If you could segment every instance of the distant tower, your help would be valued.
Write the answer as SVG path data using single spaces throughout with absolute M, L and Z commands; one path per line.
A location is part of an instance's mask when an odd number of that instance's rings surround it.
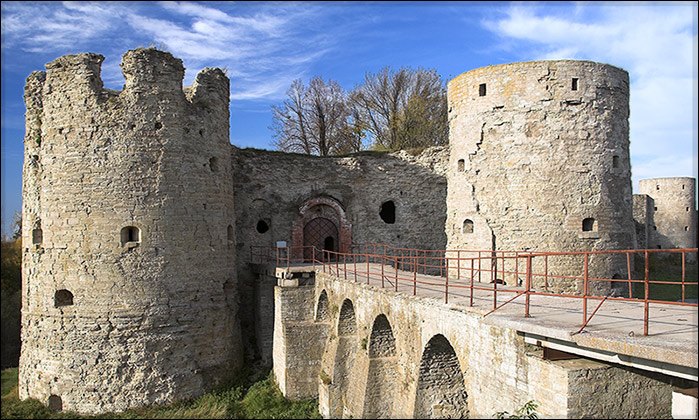
M 138 49 L 125 53 L 121 65 L 126 81 L 122 92 L 104 89 L 99 73 L 104 56 L 88 53 L 61 57 L 46 65 L 46 72 L 32 72 L 25 87 L 26 117 L 23 210 L 22 349 L 19 372 L 20 398 L 36 398 L 53 408 L 88 413 L 118 411 L 147 404 L 157 404 L 197 396 L 242 364 L 235 268 L 233 197 L 229 137 L 229 80 L 220 69 L 202 69 L 192 86 L 182 89 L 184 70 L 181 60 L 155 49 Z
M 652 216 L 648 228 L 648 248 L 670 249 L 675 248 L 697 248 L 697 217 L 695 197 L 696 179 L 687 177 L 673 177 L 671 178 L 656 178 L 640 180 L 639 185 L 639 193 L 651 197 L 653 201 Z
M 464 73 L 448 83 L 448 98 L 450 129 L 450 161 L 447 176 L 448 183 L 446 232 L 449 249 L 528 251 L 583 251 L 633 248 L 634 235 L 629 150 L 629 85 L 627 71 L 608 65 L 585 61 L 562 60 L 526 62 L 485 67 Z M 607 278 L 626 272 L 625 261 L 592 257 L 591 267 L 596 274 Z M 567 260 L 559 257 L 549 260 L 549 273 L 581 275 L 580 258 Z M 581 282 L 557 281 L 553 288 L 561 291 L 580 290 Z

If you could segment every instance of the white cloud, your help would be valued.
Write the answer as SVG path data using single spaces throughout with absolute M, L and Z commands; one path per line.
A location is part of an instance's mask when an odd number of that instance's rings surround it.
M 697 57 L 697 3 L 642 3 L 580 3 L 572 14 L 568 8 L 533 6 L 513 6 L 506 9 L 503 18 L 484 22 L 484 26 L 499 34 L 503 40 L 503 48 L 510 48 L 513 40 L 526 45 L 518 50 L 525 52 L 535 51 L 535 57 L 522 57 L 523 60 L 540 59 L 584 59 L 606 63 L 621 67 L 629 72 L 631 84 L 630 100 L 631 156 L 634 177 L 691 176 L 696 176 L 696 150 L 692 147 L 696 143 Z
M 126 9 L 118 5 L 112 5 L 106 6 L 99 3 L 87 2 L 65 2 L 60 5 L 53 3 L 8 3 L 2 3 L 3 18 L 2 19 L 3 47 L 7 46 L 18 45 L 26 51 L 36 52 L 77 48 L 84 46 L 91 42 L 94 38 L 102 36 L 113 29 L 114 18 L 123 14 Z
M 286 76 L 265 81 L 249 83 L 244 86 L 234 87 L 230 97 L 231 101 L 240 100 L 245 100 L 265 98 L 268 99 L 280 99 L 284 97 L 293 80 L 300 77 L 290 77 Z
M 190 2 L 128 3 L 67 2 L 61 3 L 2 3 L 2 45 L 21 49 L 27 52 L 55 56 L 92 50 L 106 56 L 102 73 L 105 86 L 118 89 L 123 82 L 119 65 L 120 57 L 128 49 L 153 45 L 163 48 L 182 60 L 187 69 L 184 85 L 192 84 L 196 73 L 194 69 L 213 66 L 227 68 L 229 77 L 237 79 L 232 84 L 232 98 L 280 99 L 288 86 L 280 86 L 306 73 L 310 67 L 332 49 L 337 40 L 326 36 L 327 32 L 316 28 L 327 24 L 324 13 L 337 13 L 311 4 L 298 4 L 291 6 L 284 4 L 239 5 L 235 3 L 221 4 Z

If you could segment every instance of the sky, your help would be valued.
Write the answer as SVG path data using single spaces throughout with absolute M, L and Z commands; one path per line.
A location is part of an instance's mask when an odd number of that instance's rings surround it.
M 205 67 L 225 68 L 230 79 L 230 140 L 234 146 L 272 149 L 272 106 L 281 104 L 291 83 L 298 78 L 306 84 L 315 76 L 336 81 L 347 91 L 362 83 L 366 73 L 376 73 L 385 66 L 435 69 L 445 82 L 461 74 L 484 66 L 535 60 L 562 59 L 589 60 L 613 65 L 627 70 L 630 78 L 630 144 L 633 188 L 636 193 L 639 179 L 683 176 L 697 178 L 697 2 L 525 2 L 290 2 L 1 2 L 2 41 L 1 132 L 2 234 L 9 233 L 14 213 L 21 211 L 24 116 L 23 89 L 27 76 L 61 55 L 92 52 L 105 56 L 101 74 L 105 88 L 121 90 L 124 82 L 119 66 L 122 54 L 133 48 L 155 46 L 183 60 L 186 69 L 184 85 L 190 85 L 198 71 Z

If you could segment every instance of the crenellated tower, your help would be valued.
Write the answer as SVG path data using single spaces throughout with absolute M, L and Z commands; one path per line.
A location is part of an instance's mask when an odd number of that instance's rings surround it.
M 568 252 L 634 248 L 629 148 L 629 84 L 627 71 L 608 65 L 585 61 L 562 60 L 525 62 L 485 67 L 464 73 L 448 83 L 448 98 L 450 129 L 450 160 L 447 175 L 447 249 Z M 560 257 L 549 260 L 548 273 L 566 275 L 583 273 L 578 262 Z M 625 261 L 613 262 L 593 258 L 595 273 L 606 278 L 626 272 Z M 562 291 L 581 290 L 580 282 L 559 281 L 553 288 Z
M 125 80 L 122 92 L 104 89 L 99 73 L 104 56 L 88 53 L 61 57 L 46 65 L 46 72 L 32 72 L 25 87 L 26 123 L 23 206 L 22 350 L 19 373 L 20 398 L 34 397 L 53 408 L 88 413 L 117 411 L 148 404 L 157 404 L 198 395 L 224 378 L 242 363 L 235 261 L 235 223 L 229 135 L 229 80 L 220 69 L 202 69 L 191 87 L 182 88 L 184 69 L 182 61 L 155 49 L 135 49 L 124 54 L 121 65 Z

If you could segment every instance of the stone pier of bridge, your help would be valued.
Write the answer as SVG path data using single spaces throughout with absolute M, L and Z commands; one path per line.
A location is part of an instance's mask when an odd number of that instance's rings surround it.
M 452 282 L 447 303 L 443 287 L 429 276 L 422 276 L 413 284 L 405 280 L 396 287 L 390 278 L 368 276 L 364 278 L 319 267 L 302 266 L 276 269 L 277 285 L 274 290 L 273 371 L 282 393 L 290 399 L 318 398 L 320 411 L 324 418 L 486 418 L 502 411 L 514 412 L 530 400 L 537 403 L 540 418 L 669 418 L 687 412 L 696 418 L 697 359 L 697 307 L 651 306 L 649 336 L 643 336 L 643 314 L 638 303 L 606 302 L 580 333 L 582 311 L 580 299 L 532 296 L 529 317 L 524 318 L 523 295 L 492 313 L 493 293 L 475 290 L 471 307 L 469 291 Z M 503 287 L 499 292 L 498 306 L 516 295 L 518 287 Z M 368 271 L 379 272 L 383 268 L 372 266 Z M 599 304 L 590 302 L 590 313 Z

